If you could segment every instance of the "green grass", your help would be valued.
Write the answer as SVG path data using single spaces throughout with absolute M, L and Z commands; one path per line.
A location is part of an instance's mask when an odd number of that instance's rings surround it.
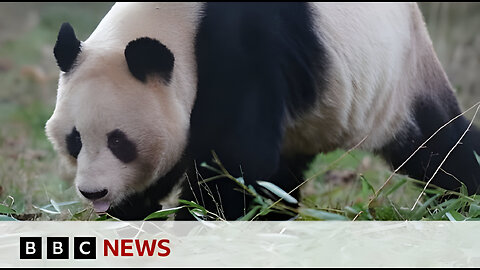
M 7 23 L 0 33 L 0 220 L 108 220 L 112 217 L 96 215 L 89 206 L 81 203 L 70 181 L 63 179 L 58 166 L 58 159 L 45 135 L 44 126 L 53 111 L 55 101 L 58 72 L 52 52 L 58 30 L 62 22 L 70 22 L 80 40 L 85 40 L 111 6 L 111 3 L 0 3 L 0 23 Z M 412 209 L 423 187 L 422 183 L 402 175 L 395 175 L 384 188 L 380 189 L 391 174 L 391 169 L 379 158 L 369 153 L 356 150 L 349 152 L 339 150 L 331 153 L 318 155 L 305 174 L 307 181 L 301 188 L 300 208 L 294 209 L 280 201 L 262 196 L 250 187 L 240 185 L 242 180 L 229 177 L 228 181 L 239 181 L 239 188 L 245 189 L 256 199 L 243 220 L 259 219 L 273 210 L 289 215 L 296 220 L 477 220 L 480 216 L 480 198 L 462 193 L 455 194 L 435 187 L 430 187 L 417 205 Z M 477 74 L 480 44 L 475 25 L 480 27 L 480 17 L 476 15 L 480 8 L 479 4 L 451 4 L 422 3 L 434 44 L 454 86 L 458 87 L 458 96 L 466 107 L 480 100 L 480 78 Z M 192 202 L 181 201 L 180 207 L 189 209 L 194 217 L 218 219 L 217 215 Z M 152 214 L 151 218 L 166 218 L 179 209 L 169 209 Z M 273 186 L 265 184 L 272 193 L 284 194 Z M 212 164 L 218 169 L 219 164 Z

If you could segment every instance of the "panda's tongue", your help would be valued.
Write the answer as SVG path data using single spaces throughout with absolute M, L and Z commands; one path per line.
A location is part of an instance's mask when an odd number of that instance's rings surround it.
M 94 200 L 93 205 L 95 212 L 99 213 L 100 212 L 106 212 L 110 206 L 110 203 L 106 201 L 95 201 Z

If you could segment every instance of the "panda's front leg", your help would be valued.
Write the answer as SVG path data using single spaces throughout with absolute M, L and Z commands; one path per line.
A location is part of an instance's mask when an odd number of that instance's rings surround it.
M 184 183 L 183 188 L 182 199 L 195 202 L 204 207 L 211 213 L 210 218 L 218 219 L 235 220 L 246 215 L 252 207 L 254 197 L 239 185 L 232 179 L 227 177 L 218 177 L 219 173 L 203 166 L 198 166 L 192 162 L 193 165 L 189 171 L 187 179 Z M 276 196 L 256 183 L 257 180 L 268 181 L 274 184 L 298 199 L 299 194 L 297 187 L 303 182 L 303 173 L 315 155 L 298 155 L 279 156 L 276 170 L 267 177 L 257 178 L 246 177 L 242 178 L 246 185 L 251 185 L 261 196 L 277 200 Z M 287 220 L 293 216 L 285 214 L 270 213 L 259 218 L 266 220 Z M 185 208 L 176 214 L 175 220 L 194 220 L 193 215 Z M 238 171 L 232 170 L 232 176 L 239 177 L 242 172 Z M 203 181 L 207 179 L 215 179 L 211 181 Z M 298 205 L 290 205 L 295 208 Z
M 225 177 L 218 178 L 219 174 L 204 168 L 196 168 L 190 169 L 184 184 L 181 199 L 194 202 L 203 207 L 209 212 L 207 216 L 199 216 L 197 217 L 203 219 L 226 220 L 234 220 L 246 214 L 247 209 L 251 202 L 252 198 L 238 187 L 232 179 Z M 186 207 L 175 214 L 175 220 L 197 220 L 193 215 Z M 203 182 L 206 179 L 212 179 L 213 176 L 215 180 Z
M 125 199 L 119 204 L 109 209 L 107 212 L 110 215 L 121 220 L 142 220 L 150 214 L 154 212 L 162 209 L 162 207 L 155 198 L 150 198 L 146 196 L 144 192 L 140 193 L 137 193 L 129 196 Z

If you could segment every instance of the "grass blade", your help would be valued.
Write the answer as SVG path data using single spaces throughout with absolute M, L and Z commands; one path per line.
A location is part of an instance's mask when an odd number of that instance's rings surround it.
M 15 214 L 16 212 L 15 210 L 2 204 L 0 204 L 0 213 L 3 214 Z
M 368 189 L 374 194 L 376 194 L 375 189 L 373 187 L 366 178 L 362 175 L 360 175 L 360 178 L 362 182 L 362 190 L 363 194 L 367 195 L 368 197 Z
M 444 215 L 448 212 L 452 211 L 452 210 L 460 208 L 460 204 L 463 202 L 459 199 L 453 199 L 448 201 L 443 205 L 446 205 L 446 208 L 438 212 L 439 213 L 434 214 L 433 219 L 436 220 L 441 220 Z
M 385 196 L 387 196 L 394 192 L 406 183 L 407 183 L 407 179 L 403 178 L 398 182 L 396 183 L 385 193 Z
M 426 210 L 428 206 L 429 206 L 441 195 L 437 194 L 436 194 L 425 202 L 421 207 L 417 208 L 417 209 L 411 217 L 410 220 L 418 220 L 420 219 L 426 214 L 427 210 Z

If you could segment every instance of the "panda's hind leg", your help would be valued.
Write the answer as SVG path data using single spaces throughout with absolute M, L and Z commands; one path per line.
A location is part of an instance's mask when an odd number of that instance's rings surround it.
M 470 121 L 462 116 L 458 117 L 461 112 L 452 91 L 443 91 L 444 98 L 420 97 L 415 101 L 414 106 L 412 123 L 405 127 L 404 131 L 381 150 L 381 153 L 396 169 L 408 159 L 401 169 L 401 171 L 416 179 L 424 181 L 449 190 L 459 190 L 462 182 L 467 188 L 469 194 L 478 193 L 480 181 L 480 165 L 474 154 L 480 152 L 480 131 L 475 127 L 470 125 Z M 436 132 L 438 132 L 429 140 L 428 139 Z M 422 147 L 427 140 L 428 142 Z

